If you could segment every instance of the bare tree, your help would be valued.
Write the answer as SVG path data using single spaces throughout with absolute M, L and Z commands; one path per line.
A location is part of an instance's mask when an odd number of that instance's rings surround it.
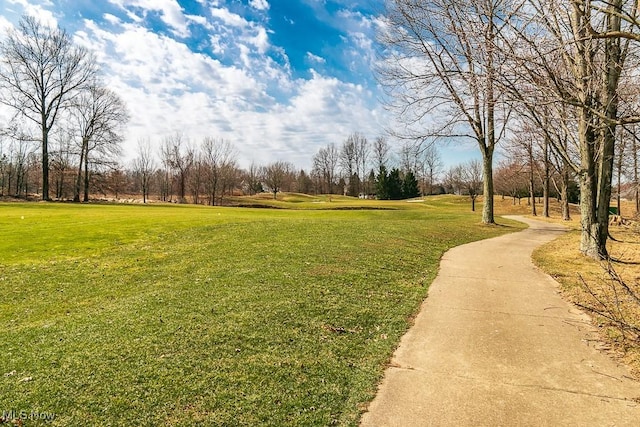
M 350 178 L 353 174 L 356 168 L 355 161 L 356 154 L 355 153 L 355 141 L 353 137 L 349 136 L 345 141 L 340 148 L 339 153 L 339 164 L 342 171 L 345 176 Z
M 32 144 L 30 138 L 26 137 L 19 137 L 14 140 L 12 153 L 13 177 L 14 190 L 12 194 L 16 197 L 27 196 L 27 183 L 29 160 L 30 155 L 34 152 L 35 148 Z M 9 187 L 11 187 L 11 182 L 9 182 Z
M 358 195 L 364 192 L 363 185 L 366 181 L 367 165 L 369 160 L 370 150 L 369 142 L 363 134 L 356 132 L 350 136 L 354 143 L 354 152 L 355 156 L 354 160 L 355 166 L 355 173 L 358 178 L 358 190 L 357 188 Z
M 246 185 L 249 195 L 253 195 L 262 192 L 262 184 L 260 174 L 260 167 L 253 162 L 252 162 L 248 170 L 245 175 Z
M 71 111 L 78 134 L 80 145 L 80 157 L 74 197 L 74 201 L 79 202 L 84 168 L 84 194 L 83 199 L 86 203 L 89 199 L 89 172 L 90 156 L 95 152 L 100 153 L 102 162 L 120 154 L 120 144 L 123 138 L 121 133 L 124 125 L 129 119 L 128 113 L 125 105 L 121 98 L 114 92 L 104 87 L 92 84 L 75 98 Z
M 176 173 L 178 182 L 179 203 L 186 203 L 186 187 L 188 176 L 194 160 L 194 152 L 193 148 L 189 146 L 180 132 L 165 138 L 162 145 L 163 161 L 167 164 L 168 168 Z
M 483 210 L 483 223 L 493 223 L 493 156 L 496 145 L 503 134 L 508 112 L 501 100 L 501 94 L 496 82 L 502 73 L 500 51 L 502 31 L 513 18 L 519 7 L 513 1 L 457 0 L 389 0 L 385 24 L 379 38 L 385 48 L 385 60 L 379 70 L 392 106 L 409 129 L 402 137 L 422 140 L 440 137 L 467 137 L 476 141 L 482 155 L 485 203 Z M 432 121 L 442 117 L 441 123 L 428 127 L 427 118 Z
M 143 197 L 143 203 L 147 203 L 149 196 L 151 180 L 155 170 L 156 166 L 150 141 L 148 139 L 144 140 L 139 140 L 137 147 L 137 157 L 134 159 L 133 164 L 134 171 L 138 178 Z
M 320 191 L 328 194 L 333 193 L 336 179 L 337 168 L 339 160 L 339 153 L 334 143 L 331 143 L 319 150 L 313 157 L 313 166 L 314 174 L 322 178 L 323 187 Z
M 203 141 L 201 149 L 203 162 L 206 166 L 205 188 L 209 197 L 209 204 L 214 206 L 217 198 L 222 199 L 226 182 L 228 180 L 230 171 L 236 168 L 236 160 L 237 154 L 231 142 L 227 140 L 206 137 Z
M 400 170 L 404 173 L 406 173 L 410 171 L 415 173 L 417 171 L 419 162 L 419 146 L 415 142 L 409 141 L 405 141 L 401 146 L 398 154 Z
M 391 149 L 387 140 L 383 137 L 377 137 L 374 142 L 372 151 L 375 163 L 376 170 L 380 170 L 380 167 L 383 166 L 388 167 L 390 158 L 390 151 Z
M 56 133 L 53 149 L 51 152 L 51 167 L 53 174 L 53 179 L 55 186 L 55 197 L 58 199 L 69 197 L 70 194 L 73 194 L 73 178 L 74 152 L 74 144 L 72 131 L 67 130 L 63 130 Z M 67 174 L 71 178 L 67 184 Z
M 443 164 L 437 147 L 433 144 L 426 144 L 421 151 L 421 169 L 420 174 L 427 185 L 423 185 L 423 193 L 429 195 L 433 194 L 434 182 L 442 170 Z
M 528 193 L 528 183 L 526 177 L 526 167 L 516 158 L 510 158 L 509 161 L 500 162 L 497 166 L 494 172 L 495 187 L 498 194 L 501 194 L 503 198 L 507 195 L 512 198 L 514 206 L 516 203 L 516 198 L 520 203 L 520 199 Z
M 49 200 L 49 135 L 62 111 L 67 108 L 77 91 L 96 75 L 96 63 L 94 58 L 86 49 L 74 45 L 71 38 L 64 30 L 48 27 L 32 17 L 26 16 L 20 20 L 17 28 L 9 30 L 7 36 L 0 44 L 0 102 L 14 109 L 17 115 L 26 117 L 38 126 L 41 131 L 42 169 L 42 200 Z
M 459 166 L 459 176 L 461 188 L 470 197 L 472 204 L 472 211 L 475 211 L 476 198 L 481 194 L 483 186 L 483 164 L 478 160 L 470 160 L 470 161 Z M 485 198 L 485 204 L 487 201 L 485 196 Z
M 277 193 L 281 191 L 282 186 L 283 186 L 288 175 L 293 170 L 293 166 L 287 162 L 277 161 L 268 165 L 263 168 L 263 177 L 265 184 L 273 194 L 274 200 L 277 199 Z
M 189 187 L 191 191 L 193 204 L 200 204 L 200 197 L 204 189 L 204 184 L 206 179 L 207 169 L 207 165 L 202 154 L 201 150 L 196 149 L 194 153 L 194 158 L 189 179 Z

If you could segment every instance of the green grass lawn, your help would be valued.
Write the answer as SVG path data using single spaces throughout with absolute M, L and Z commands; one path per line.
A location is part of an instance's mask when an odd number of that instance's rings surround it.
M 448 247 L 514 230 L 518 225 L 495 227 L 481 226 L 479 213 L 471 214 L 465 199 L 437 198 L 425 203 L 378 203 L 389 210 L 306 210 L 215 208 L 184 206 L 76 205 L 72 204 L 0 204 L 0 411 L 55 413 L 55 420 L 46 425 L 150 425 L 356 425 L 360 415 L 374 395 L 386 363 L 420 305 L 437 270 L 439 257 Z

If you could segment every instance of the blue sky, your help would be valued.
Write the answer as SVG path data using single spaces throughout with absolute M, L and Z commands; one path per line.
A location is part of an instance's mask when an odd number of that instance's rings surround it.
M 381 94 L 371 70 L 376 60 L 374 38 L 383 4 L 381 0 L 18 0 L 0 0 L 0 29 L 4 30 L 26 13 L 67 30 L 77 42 L 93 50 L 102 66 L 105 82 L 126 101 L 132 118 L 127 129 L 125 153 L 132 158 L 138 140 L 146 139 L 159 146 L 163 138 L 179 132 L 195 145 L 205 137 L 226 138 L 235 145 L 241 165 L 245 167 L 253 161 L 261 165 L 276 160 L 290 161 L 299 167 L 310 168 L 312 155 L 328 143 L 341 144 L 352 132 L 361 132 L 371 140 L 384 134 L 391 119 L 379 101 Z M 460 158 L 453 147 L 453 153 L 442 152 L 445 160 L 451 155 Z

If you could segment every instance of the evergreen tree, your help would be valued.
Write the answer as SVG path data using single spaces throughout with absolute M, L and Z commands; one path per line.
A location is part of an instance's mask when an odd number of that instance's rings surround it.
M 380 165 L 379 171 L 378 175 L 376 179 L 376 195 L 378 200 L 385 200 L 389 199 L 388 185 L 388 181 L 389 177 L 385 165 Z
M 392 200 L 399 200 L 403 198 L 403 184 L 402 180 L 400 176 L 400 171 L 396 168 L 391 170 L 388 176 L 387 183 L 387 190 L 388 198 Z
M 347 195 L 348 193 L 348 187 L 344 178 L 342 177 L 341 177 L 337 185 L 338 194 L 343 195 Z
M 360 181 L 359 176 L 355 173 L 354 173 L 350 176 L 349 181 L 347 195 L 355 197 L 359 197 Z
M 403 182 L 402 189 L 403 198 L 407 199 L 412 198 L 419 197 L 420 195 L 419 184 L 413 172 L 409 170 L 405 175 Z

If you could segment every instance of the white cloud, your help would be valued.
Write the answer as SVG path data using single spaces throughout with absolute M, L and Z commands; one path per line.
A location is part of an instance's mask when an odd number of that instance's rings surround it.
M 311 62 L 322 64 L 326 63 L 326 59 L 322 57 L 316 55 L 310 52 L 307 52 L 306 55 L 307 59 Z
M 105 13 L 103 16 L 104 19 L 108 22 L 114 25 L 119 25 L 123 22 L 118 17 L 108 13 Z
M 269 36 L 267 30 L 263 27 L 253 22 L 250 22 L 243 17 L 224 8 L 212 8 L 211 13 L 212 17 L 220 21 L 221 25 L 215 27 L 217 34 L 210 36 L 213 51 L 217 53 L 227 51 L 225 44 L 220 41 L 225 38 L 231 39 L 236 38 L 245 43 L 238 46 L 241 51 L 241 58 L 246 65 L 248 56 L 251 52 L 246 49 L 246 44 L 253 46 L 257 54 L 262 55 L 270 48 Z
M 251 37 L 247 39 L 253 46 L 257 48 L 257 49 L 260 54 L 264 54 L 268 49 L 270 44 L 268 36 L 265 27 L 257 27 L 255 36 Z
M 254 8 L 260 10 L 267 10 L 271 7 L 270 6 L 267 0 L 250 0 L 249 4 Z
M 54 14 L 51 11 L 46 9 L 46 7 L 51 7 L 53 3 L 49 0 L 45 0 L 40 2 L 42 4 L 33 4 L 27 0 L 8 0 L 8 2 L 19 6 L 23 9 L 23 13 L 36 18 L 41 22 L 49 26 L 54 27 L 58 26 L 58 20 Z
M 200 25 L 205 26 L 209 25 L 208 24 L 207 18 L 203 16 L 197 15 L 185 15 L 185 16 L 188 20 Z
M 144 9 L 145 14 L 149 11 L 159 12 L 161 16 L 162 21 L 173 30 L 175 34 L 181 37 L 187 37 L 189 34 L 188 23 L 181 7 L 176 0 L 108 0 L 112 3 L 125 10 L 130 17 L 136 16 L 130 9 L 131 7 Z
M 10 29 L 14 27 L 12 23 L 3 16 L 0 16 L 0 33 L 5 34 Z
M 217 18 L 227 25 L 240 28 L 244 28 L 250 26 L 250 23 L 244 18 L 237 14 L 231 12 L 225 8 L 211 8 L 211 15 L 215 18 Z

